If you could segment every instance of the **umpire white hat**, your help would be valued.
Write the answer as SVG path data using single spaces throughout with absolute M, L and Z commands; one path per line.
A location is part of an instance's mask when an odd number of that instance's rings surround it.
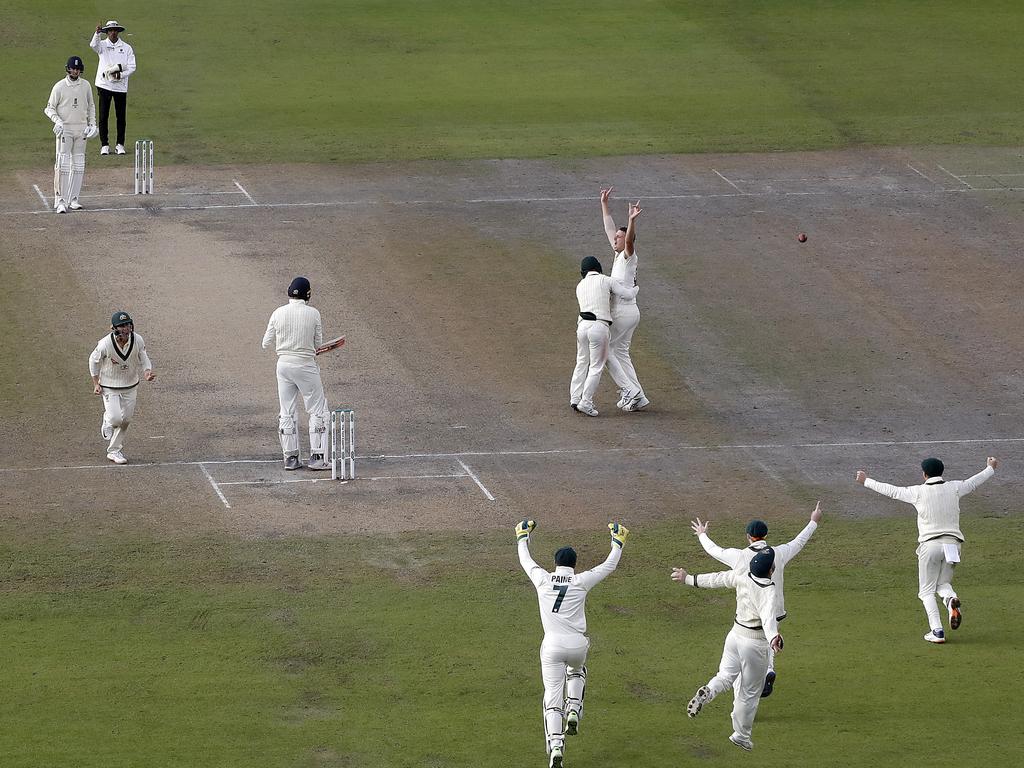
M 102 32 L 106 32 L 114 30 L 121 32 L 126 29 L 115 20 L 109 20 L 101 29 Z

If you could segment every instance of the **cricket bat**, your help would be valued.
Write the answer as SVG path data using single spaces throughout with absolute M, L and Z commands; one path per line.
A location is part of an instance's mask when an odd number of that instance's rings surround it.
M 316 349 L 315 353 L 318 355 L 328 352 L 343 346 L 345 342 L 345 336 L 340 336 L 325 343 Z

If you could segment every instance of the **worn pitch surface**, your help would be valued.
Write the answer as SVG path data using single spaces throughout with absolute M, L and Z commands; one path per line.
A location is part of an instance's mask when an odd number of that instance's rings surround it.
M 462 529 L 488 528 L 530 515 L 564 527 L 697 514 L 749 516 L 806 510 L 821 496 L 834 514 L 859 515 L 900 511 L 852 483 L 856 468 L 901 485 L 917 482 L 920 457 L 937 454 L 957 479 L 982 469 L 986 454 L 999 456 L 1009 474 L 1024 456 L 1022 266 L 1024 158 L 1019 150 L 933 148 L 793 154 L 235 168 L 159 168 L 153 197 L 131 196 L 131 160 L 114 169 L 90 155 L 82 212 L 62 217 L 48 212 L 50 171 L 10 176 L 0 191 L 4 273 L 4 444 L 0 449 L 4 528 L 13 536 L 59 528 L 98 531 L 125 526 L 165 535 L 209 530 L 259 536 L 415 529 L 428 521 Z M 329 403 L 356 408 L 360 480 L 344 484 L 280 468 L 274 355 L 258 346 L 268 317 L 297 273 L 310 277 L 327 334 L 345 333 L 347 346 L 321 360 Z M 596 420 L 569 411 L 567 387 L 575 352 L 575 287 L 580 257 L 595 254 L 611 267 L 596 197 L 607 183 L 616 187 L 615 216 L 624 224 L 626 198 L 639 198 L 644 208 L 638 235 L 641 324 L 634 341 L 634 361 L 652 404 L 644 413 L 618 413 L 611 378 L 604 375 Z M 160 378 L 143 386 L 126 446 L 130 467 L 108 465 L 98 433 L 102 407 L 91 391 L 86 358 L 117 308 L 134 314 Z M 970 502 L 974 511 L 1013 512 L 1012 484 L 996 482 Z M 93 196 L 101 180 L 121 184 L 123 196 Z

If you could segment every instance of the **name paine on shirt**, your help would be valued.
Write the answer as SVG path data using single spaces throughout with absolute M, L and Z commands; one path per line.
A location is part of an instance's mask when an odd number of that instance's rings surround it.
M 570 584 L 573 577 L 570 575 L 560 575 L 552 574 L 551 579 L 552 583 L 563 584 Z

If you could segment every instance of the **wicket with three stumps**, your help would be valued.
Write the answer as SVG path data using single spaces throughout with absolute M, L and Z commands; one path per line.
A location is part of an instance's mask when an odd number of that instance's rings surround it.
M 331 438 L 330 442 L 331 456 L 332 479 L 350 480 L 355 478 L 355 441 L 354 437 L 355 423 L 355 417 L 353 408 L 336 408 L 331 415 Z
M 153 194 L 154 162 L 154 144 L 152 140 L 146 139 L 140 139 L 135 142 L 135 194 Z

